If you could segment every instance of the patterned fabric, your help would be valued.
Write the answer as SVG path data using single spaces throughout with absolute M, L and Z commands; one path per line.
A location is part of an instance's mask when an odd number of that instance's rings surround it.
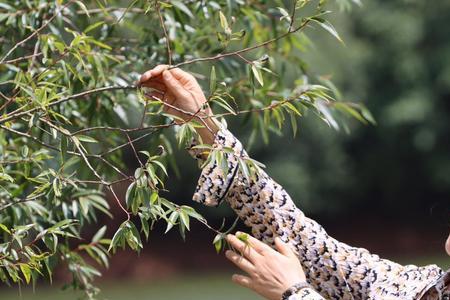
M 438 282 L 443 282 L 444 271 L 435 265 L 420 267 L 409 265 L 403 266 L 370 253 L 365 249 L 352 247 L 329 236 L 320 224 L 305 216 L 301 210 L 297 208 L 285 190 L 263 171 L 249 180 L 242 173 L 237 163 L 237 156 L 244 158 L 248 157 L 240 142 L 227 130 L 222 130 L 217 134 L 214 147 L 233 147 L 233 153 L 225 154 L 228 163 L 227 174 L 213 160 L 203 169 L 193 199 L 209 206 L 217 206 L 222 200 L 226 200 L 247 226 L 251 227 L 252 234 L 257 238 L 273 246 L 274 237 L 278 236 L 295 250 L 303 267 L 308 282 L 324 299 L 386 299 L 420 299 L 437 300 L 443 299 L 443 286 L 439 286 Z M 195 158 L 202 159 L 197 151 L 190 151 Z
M 302 289 L 296 293 L 297 294 L 290 296 L 288 300 L 324 300 L 324 298 L 319 294 L 312 289 L 310 288 L 304 288 L 306 289 Z
M 301 282 L 301 283 L 296 284 L 291 287 L 283 293 L 281 300 L 295 300 L 304 299 L 317 300 L 324 299 L 312 289 L 311 289 L 309 284 L 305 282 Z

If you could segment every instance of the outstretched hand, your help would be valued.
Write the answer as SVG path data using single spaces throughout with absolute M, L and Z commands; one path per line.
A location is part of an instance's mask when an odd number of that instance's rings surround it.
M 269 300 L 279 300 L 285 291 L 294 285 L 306 281 L 304 272 L 296 255 L 287 244 L 283 243 L 279 238 L 275 238 L 275 245 L 278 251 L 275 250 L 258 240 L 248 235 L 241 233 L 234 235 L 228 235 L 227 240 L 230 244 L 237 252 L 230 250 L 225 252 L 226 257 L 242 270 L 248 274 L 248 276 L 234 274 L 232 277 L 233 282 L 252 290 Z M 243 235 L 247 237 L 245 242 L 238 238 Z

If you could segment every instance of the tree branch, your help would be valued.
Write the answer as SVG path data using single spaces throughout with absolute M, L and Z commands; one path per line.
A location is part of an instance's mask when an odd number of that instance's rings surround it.
M 159 19 L 161 28 L 163 29 L 163 33 L 165 37 L 166 43 L 167 52 L 168 60 L 168 64 L 169 66 L 172 65 L 172 53 L 170 45 L 170 41 L 169 37 L 164 21 L 163 17 L 161 13 L 161 9 L 159 1 L 157 1 L 156 4 L 156 9 Z
M 69 2 L 65 4 L 62 8 L 57 11 L 40 27 L 27 37 L 14 45 L 2 58 L 0 61 L 0 65 L 4 63 L 7 57 L 17 49 L 17 48 L 25 43 L 41 32 L 44 29 L 65 9 L 70 5 L 76 1 L 74 0 L 70 0 Z
M 309 24 L 310 20 L 306 18 L 300 26 L 294 29 L 289 29 L 288 31 L 281 35 L 266 41 L 259 44 L 242 49 L 230 52 L 215 55 L 210 57 L 198 58 L 178 63 L 168 69 L 177 68 L 186 65 L 202 62 L 219 60 L 227 57 L 234 56 L 260 48 L 268 45 L 284 38 L 291 34 L 295 33 L 301 30 Z
M 68 101 L 74 99 L 84 97 L 93 94 L 108 91 L 117 90 L 121 90 L 134 89 L 137 87 L 132 85 L 129 86 L 110 86 L 98 88 L 82 92 L 62 98 L 56 101 L 49 103 L 47 107 L 51 107 Z M 35 112 L 41 109 L 40 107 L 36 107 L 29 110 L 21 112 L 13 112 L 9 114 L 5 117 L 0 120 L 0 125 L 6 122 L 24 115 Z

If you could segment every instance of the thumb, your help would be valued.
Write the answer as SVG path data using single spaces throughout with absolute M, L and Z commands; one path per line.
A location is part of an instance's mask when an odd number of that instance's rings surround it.
M 293 251 L 288 244 L 284 243 L 279 237 L 276 237 L 275 240 L 275 245 L 277 250 L 282 254 L 288 257 L 296 257 L 296 255 Z
M 163 75 L 163 80 L 168 89 L 169 90 L 178 98 L 184 98 L 188 95 L 187 94 L 184 88 L 177 79 L 173 76 L 169 70 L 165 70 L 162 75 Z

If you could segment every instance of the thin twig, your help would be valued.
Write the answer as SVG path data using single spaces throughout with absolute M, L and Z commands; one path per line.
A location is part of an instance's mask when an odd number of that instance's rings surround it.
M 289 30 L 281 35 L 266 41 L 259 44 L 242 49 L 230 52 L 215 55 L 210 57 L 198 58 L 178 63 L 169 68 L 169 69 L 181 67 L 182 66 L 200 62 L 213 61 L 222 59 L 227 57 L 234 56 L 260 48 L 266 46 L 286 37 L 291 34 L 295 33 L 307 26 L 311 19 L 306 19 L 300 26 L 294 29 Z
M 139 163 L 140 167 L 143 168 L 144 168 L 144 165 L 140 159 L 138 154 L 134 146 L 133 142 L 128 134 L 129 133 L 125 133 L 126 137 L 127 137 L 128 143 L 132 149 L 135 157 Z
M 42 52 L 38 52 L 38 53 L 33 54 L 9 60 L 3 62 L 3 64 L 14 64 L 30 58 L 35 58 L 40 56 L 44 54 Z
M 32 140 L 41 145 L 47 148 L 57 151 L 59 151 L 59 149 L 51 145 L 45 143 L 41 141 L 35 137 L 30 135 L 31 134 L 24 133 L 11 128 L 7 127 L 3 125 L 0 125 L 0 129 L 1 128 L 12 133 L 25 137 Z
M 15 51 L 18 47 L 22 45 L 31 39 L 38 34 L 50 24 L 60 13 L 70 5 L 75 2 L 75 0 L 71 0 L 60 9 L 54 13 L 52 17 L 51 17 L 40 27 L 27 37 L 14 45 L 2 58 L 0 61 L 0 64 L 3 64 L 8 56 Z
M 100 156 L 103 157 L 112 153 L 128 145 L 130 143 L 125 143 L 121 145 L 120 145 L 108 150 L 109 151 L 104 152 L 98 156 Z M 154 130 L 141 136 L 132 140 L 134 142 L 142 139 L 154 133 L 157 130 Z
M 43 196 L 45 194 L 43 193 L 39 193 L 41 194 L 37 194 L 37 195 L 25 198 L 16 200 L 16 201 L 8 203 L 0 207 L 0 211 L 2 211 L 14 205 L 31 201 L 35 200 L 38 198 Z
M 111 131 L 128 132 L 128 133 L 133 132 L 138 132 L 142 131 L 158 129 L 167 128 L 175 125 L 175 123 L 171 123 L 167 124 L 151 125 L 148 126 L 132 128 L 121 128 L 117 127 L 101 126 L 91 127 L 83 129 L 81 129 L 70 134 L 73 136 L 75 136 L 79 134 L 84 134 L 88 132 L 99 130 Z
M 92 94 L 97 93 L 114 90 L 118 90 L 135 89 L 137 86 L 132 85 L 128 86 L 108 86 L 94 89 L 82 92 L 62 98 L 56 101 L 49 103 L 47 107 L 51 107 L 68 101 L 74 99 L 81 98 Z M 11 120 L 27 114 L 32 113 L 41 109 L 40 107 L 36 107 L 22 112 L 12 112 L 2 119 L 0 119 L 0 124 L 4 123 Z
M 168 65 L 171 66 L 172 64 L 172 53 L 170 45 L 170 41 L 169 37 L 165 24 L 163 17 L 161 13 L 161 9 L 159 1 L 157 1 L 156 4 L 156 10 L 160 21 L 160 25 L 163 30 L 163 33 L 165 37 L 166 43 L 167 52 L 168 60 Z
M 290 32 L 292 29 L 295 23 L 296 12 L 297 4 L 297 0 L 294 0 L 293 2 L 293 6 L 290 18 L 291 18 L 288 31 Z

